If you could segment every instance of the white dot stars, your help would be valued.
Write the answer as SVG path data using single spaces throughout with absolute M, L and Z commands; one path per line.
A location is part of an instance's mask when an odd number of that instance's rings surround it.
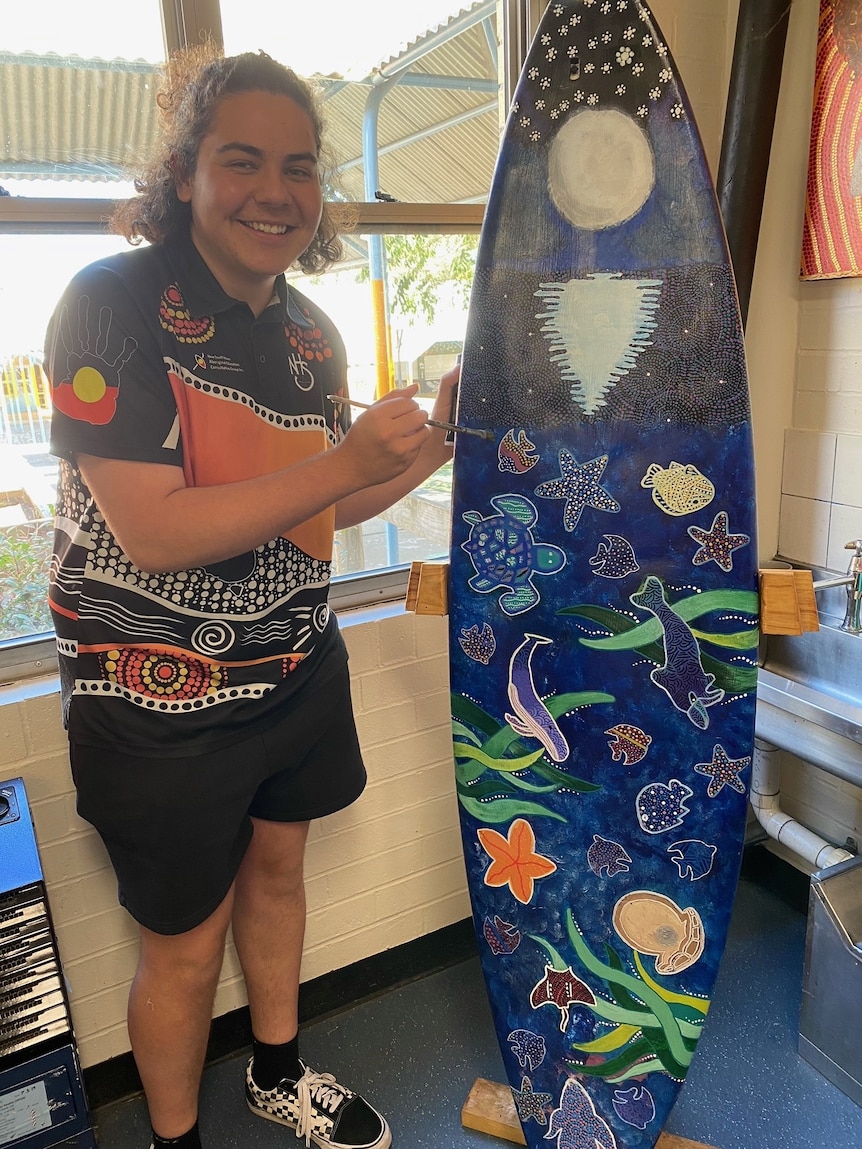
M 525 74 L 533 90 L 529 99 L 522 98 L 523 113 L 513 121 L 525 129 L 525 137 L 534 141 L 560 128 L 569 107 L 576 110 L 579 104 L 598 109 L 621 100 L 629 114 L 641 119 L 654 115 L 670 115 L 675 121 L 685 118 L 683 102 L 669 100 L 663 114 L 660 108 L 666 85 L 674 96 L 674 78 L 667 48 L 657 36 L 646 8 L 627 0 L 582 0 L 579 12 L 571 12 L 571 5 L 551 1 L 546 19 Z M 565 90 L 570 101 L 538 98 Z M 576 82 L 591 84 L 589 89 L 574 89 Z M 584 29 L 588 36 L 579 38 L 573 29 Z

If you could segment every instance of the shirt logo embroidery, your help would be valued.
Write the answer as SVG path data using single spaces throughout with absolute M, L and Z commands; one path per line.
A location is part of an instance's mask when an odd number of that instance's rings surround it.
M 319 327 L 313 326 L 313 321 L 309 313 L 305 308 L 300 308 L 309 322 L 309 326 L 304 328 L 290 320 L 285 327 L 285 333 L 290 345 L 294 350 L 288 357 L 288 364 L 295 383 L 303 391 L 310 391 L 314 384 L 314 376 L 309 366 L 315 362 L 322 363 L 332 357 L 332 351 L 328 341 Z
M 314 376 L 308 365 L 299 354 L 288 355 L 288 365 L 290 372 L 297 387 L 304 392 L 310 391 L 314 385 Z

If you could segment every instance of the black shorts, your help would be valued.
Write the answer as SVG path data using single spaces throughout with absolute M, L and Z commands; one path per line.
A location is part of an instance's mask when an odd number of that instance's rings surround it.
M 366 778 L 353 717 L 347 665 L 311 694 L 304 693 L 278 723 L 247 740 L 213 752 L 188 758 L 144 758 L 72 742 L 70 756 L 79 814 L 97 829 L 106 847 L 117 876 L 120 902 L 142 926 L 161 934 L 179 934 L 196 927 L 214 912 L 230 889 L 252 835 L 250 816 L 275 822 L 303 822 L 333 813 L 353 803 L 364 789 Z

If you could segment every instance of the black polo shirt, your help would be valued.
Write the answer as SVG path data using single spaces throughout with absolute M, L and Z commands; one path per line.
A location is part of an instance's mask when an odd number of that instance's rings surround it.
M 334 507 L 251 552 L 205 567 L 159 574 L 142 572 L 126 557 L 96 506 L 76 464 L 78 454 L 183 467 L 187 485 L 213 485 L 250 478 L 294 464 L 335 446 L 350 423 L 346 406 L 332 405 L 325 396 L 346 391 L 346 360 L 342 341 L 329 319 L 280 276 L 272 304 L 256 319 L 249 306 L 226 295 L 185 233 L 162 244 L 124 252 L 88 266 L 72 279 L 49 324 L 45 360 L 54 406 L 51 449 L 61 460 L 50 596 L 60 659 L 64 716 L 71 740 L 106 746 L 122 744 L 128 753 L 186 756 L 237 741 L 278 719 L 282 706 L 313 680 L 316 686 L 344 663 L 346 653 L 327 602 L 334 529 Z

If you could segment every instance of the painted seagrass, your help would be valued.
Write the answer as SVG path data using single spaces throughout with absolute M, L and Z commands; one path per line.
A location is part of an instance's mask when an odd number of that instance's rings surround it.
M 726 244 L 699 135 L 665 39 L 640 0 L 571 0 L 549 5 L 524 68 L 505 131 L 480 244 L 460 385 L 458 421 L 494 431 L 493 443 L 460 436 L 456 447 L 450 585 L 451 673 L 455 768 L 465 856 L 481 959 L 506 1070 L 528 1146 L 564 1149 L 647 1149 L 654 1146 L 682 1084 L 703 1027 L 725 940 L 741 860 L 754 729 L 757 623 L 755 519 L 751 429 L 742 333 Z

